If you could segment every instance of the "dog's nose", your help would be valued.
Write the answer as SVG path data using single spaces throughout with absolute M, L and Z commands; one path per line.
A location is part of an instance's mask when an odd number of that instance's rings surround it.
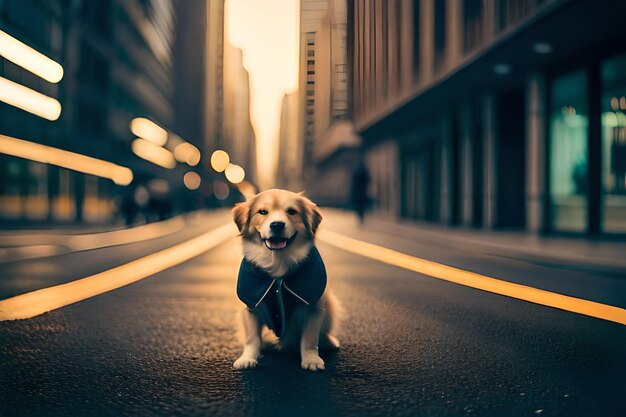
M 277 221 L 270 223 L 270 229 L 275 232 L 279 232 L 283 231 L 284 227 L 285 227 L 285 223 L 280 221 Z

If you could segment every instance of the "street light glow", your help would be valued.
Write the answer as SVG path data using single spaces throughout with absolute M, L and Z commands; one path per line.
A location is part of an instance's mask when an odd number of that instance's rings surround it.
M 197 173 L 193 171 L 190 171 L 184 174 L 183 181 L 184 185 L 190 190 L 195 190 L 199 188 L 201 183 L 201 178 Z
M 3 31 L 0 29 L 0 55 L 6 59 L 36 75 L 52 83 L 57 83 L 62 79 L 64 72 L 63 67 L 58 63 Z
M 176 161 L 171 152 L 149 141 L 142 138 L 137 138 L 132 142 L 131 148 L 134 153 L 141 158 L 167 169 L 173 169 L 176 165 Z
M 228 164 L 225 170 L 225 175 L 228 181 L 234 184 L 237 184 L 243 181 L 245 177 L 245 171 L 242 167 L 235 164 Z
M 133 178 L 133 172 L 128 168 L 106 161 L 44 145 L 3 135 L 0 134 L 0 153 L 14 156 L 46 164 L 49 164 L 100 177 L 109 179 L 119 185 L 126 185 L 130 184 Z
M 130 128 L 133 134 L 158 146 L 163 146 L 167 141 L 168 136 L 167 131 L 149 119 L 143 118 L 134 118 L 130 124 Z
M 51 121 L 57 120 L 60 116 L 61 112 L 61 104 L 55 99 L 4 78 L 0 76 L 0 100 L 8 104 Z
M 191 166 L 196 166 L 200 161 L 201 155 L 199 149 L 193 145 L 187 142 L 182 142 L 175 147 L 173 153 L 176 160 L 182 163 L 186 163 Z
M 230 160 L 228 153 L 222 150 L 217 150 L 212 153 L 211 159 L 211 165 L 213 169 L 217 172 L 221 172 L 225 170 L 229 164 Z

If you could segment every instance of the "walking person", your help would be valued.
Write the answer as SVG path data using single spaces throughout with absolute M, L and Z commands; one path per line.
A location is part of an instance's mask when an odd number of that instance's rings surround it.
M 369 185 L 370 177 L 368 170 L 362 159 L 360 159 L 352 174 L 351 182 L 350 199 L 351 204 L 356 213 L 360 223 L 364 223 L 364 215 L 369 203 L 368 189 Z

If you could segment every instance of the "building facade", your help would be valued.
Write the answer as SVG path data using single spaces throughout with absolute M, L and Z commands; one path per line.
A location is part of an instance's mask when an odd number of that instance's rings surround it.
M 626 22 L 626 3 L 618 1 L 595 2 L 588 0 L 402 0 L 391 2 L 356 0 L 349 3 L 350 36 L 353 47 L 353 118 L 358 133 L 362 136 L 368 165 L 372 174 L 372 193 L 379 211 L 390 216 L 478 228 L 525 230 L 534 233 L 557 233 L 587 235 L 626 235 L 626 203 L 625 182 L 626 162 L 624 76 L 626 49 L 619 41 L 621 29 Z
M 245 169 L 247 182 L 255 183 L 256 177 L 256 140 L 252 124 L 250 110 L 250 76 L 243 63 L 243 51 L 231 44 L 228 35 L 228 19 L 225 19 L 224 32 L 223 61 L 223 95 L 222 148 L 228 152 L 233 163 L 241 166 Z
M 211 153 L 220 147 L 233 152 L 233 162 L 241 164 L 249 174 L 254 170 L 254 158 L 247 150 L 253 148 L 253 137 L 249 121 L 249 95 L 247 75 L 235 50 L 230 68 L 237 78 L 224 80 L 224 0 L 122 0 L 84 1 L 0 0 L 0 29 L 13 43 L 20 42 L 58 63 L 65 73 L 59 82 L 49 82 L 9 59 L 0 51 L 0 82 L 20 85 L 61 104 L 61 116 L 52 121 L 23 110 L 0 98 L 0 134 L 10 141 L 21 139 L 35 145 L 43 145 L 112 163 L 131 170 L 134 176 L 132 183 L 127 185 L 76 170 L 14 156 L 0 150 L 0 221 L 7 225 L 16 220 L 31 222 L 88 221 L 99 222 L 110 221 L 119 207 L 119 203 L 138 187 L 158 186 L 154 194 L 169 195 L 173 211 L 196 208 L 211 195 L 214 179 L 227 188 L 225 178 L 209 170 Z M 167 131 L 167 143 L 155 148 L 172 162 L 164 168 L 137 156 L 133 147 L 136 135 L 131 132 L 130 125 L 135 118 L 148 119 Z M 186 141 L 202 152 L 201 163 L 187 162 L 177 156 L 176 147 Z M 204 179 L 202 188 L 187 191 L 184 175 L 192 169 Z M 231 93 L 235 104 L 225 97 L 224 84 L 240 87 Z M 224 120 L 236 127 L 229 130 L 224 125 Z M 225 115 L 225 103 L 231 106 Z
M 300 43 L 299 86 L 296 95 L 287 95 L 283 101 L 281 120 L 281 162 L 278 175 L 280 185 L 289 189 L 304 190 L 319 204 L 345 206 L 348 202 L 350 174 L 357 161 L 359 140 L 354 131 L 350 116 L 350 95 L 347 24 L 347 2 L 343 0 L 302 0 L 300 4 Z
M 62 111 L 58 120 L 49 121 L 7 104 L 0 103 L 0 134 L 113 162 L 132 169 L 135 174 L 146 172 L 160 174 L 153 165 L 135 156 L 129 149 L 133 137 L 128 125 L 133 117 L 147 117 L 171 129 L 174 120 L 172 75 L 173 71 L 172 46 L 174 41 L 175 17 L 171 0 L 135 1 L 73 1 L 9 0 L 0 2 L 0 27 L 8 34 L 61 64 L 64 70 L 63 79 L 55 85 L 37 77 L 27 70 L 0 56 L 0 76 L 56 99 L 61 103 Z M 120 187 L 108 180 L 51 165 L 0 154 L 0 218 L 7 219 L 70 221 L 78 220 L 101 221 L 110 218 L 114 210 L 112 202 Z
M 301 124 L 300 126 L 301 110 L 299 95 L 297 91 L 284 95 L 281 104 L 281 109 L 279 131 L 279 151 L 277 177 L 277 187 L 290 190 L 304 190 L 303 177 L 303 160 L 302 143 L 299 139 L 301 134 Z

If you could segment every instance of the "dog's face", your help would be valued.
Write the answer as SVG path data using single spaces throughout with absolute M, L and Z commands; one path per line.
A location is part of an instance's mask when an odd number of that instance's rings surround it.
M 268 251 L 285 251 L 293 247 L 300 247 L 312 242 L 322 217 L 318 207 L 307 198 L 299 194 L 283 190 L 274 189 L 263 192 L 237 205 L 232 209 L 234 220 L 244 240 L 262 242 Z

